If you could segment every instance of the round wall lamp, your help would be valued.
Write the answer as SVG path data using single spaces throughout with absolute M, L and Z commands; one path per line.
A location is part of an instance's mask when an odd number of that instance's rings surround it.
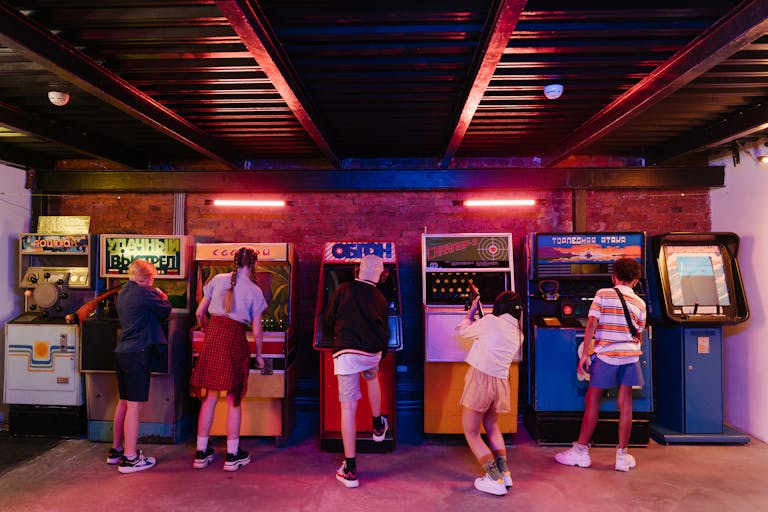
M 564 88 L 562 84 L 549 84 L 544 87 L 544 94 L 547 99 L 553 100 L 557 99 L 562 95 Z
M 48 91 L 48 98 L 51 103 L 56 106 L 59 107 L 65 106 L 69 101 L 70 97 L 70 93 L 59 91 Z

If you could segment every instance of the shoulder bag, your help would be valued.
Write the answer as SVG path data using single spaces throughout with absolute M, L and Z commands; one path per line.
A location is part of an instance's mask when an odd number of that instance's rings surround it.
M 633 338 L 638 338 L 638 332 L 631 319 L 625 299 L 622 294 L 617 287 L 613 287 L 622 305 L 626 321 Z

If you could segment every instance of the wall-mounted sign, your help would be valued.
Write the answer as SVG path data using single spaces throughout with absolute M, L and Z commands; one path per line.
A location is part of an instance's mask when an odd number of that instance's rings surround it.
M 37 232 L 41 233 L 62 234 L 72 234 L 89 233 L 90 220 L 90 216 L 40 216 L 38 219 L 38 225 Z
M 101 257 L 100 265 L 101 269 L 101 276 L 107 278 L 127 275 L 129 264 L 136 259 L 143 259 L 153 264 L 158 272 L 158 278 L 179 279 L 187 278 L 186 255 L 187 247 L 184 236 L 170 235 L 101 235 L 100 239 Z

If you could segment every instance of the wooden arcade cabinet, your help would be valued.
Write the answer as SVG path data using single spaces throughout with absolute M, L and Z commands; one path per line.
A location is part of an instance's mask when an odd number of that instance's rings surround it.
M 159 270 L 153 285 L 166 293 L 173 308 L 170 317 L 162 324 L 168 343 L 153 349 L 151 367 L 149 400 L 142 409 L 139 430 L 139 443 L 175 443 L 184 440 L 191 430 L 192 422 L 189 412 L 188 390 L 190 359 L 188 336 L 192 323 L 189 276 L 191 260 L 192 237 L 183 235 L 101 234 L 100 239 L 100 276 L 106 278 L 107 290 L 113 290 L 128 280 L 127 274 L 130 263 L 135 259 L 146 259 Z M 119 398 L 114 352 L 120 337 L 120 323 L 115 306 L 116 294 L 104 301 L 104 306 L 97 309 L 95 315 L 82 322 L 83 339 L 82 368 L 85 375 L 88 416 L 88 439 L 92 441 L 111 442 L 113 433 L 113 415 Z
M 196 296 L 198 303 L 202 298 L 204 285 L 215 275 L 232 271 L 234 254 L 243 246 L 251 248 L 259 255 L 256 270 L 257 285 L 261 288 L 268 305 L 262 316 L 262 324 L 264 335 L 262 354 L 265 364 L 263 368 L 256 368 L 255 347 L 250 326 L 245 330 L 252 354 L 246 395 L 242 401 L 241 436 L 252 436 L 274 437 L 276 446 L 284 446 L 295 424 L 295 391 L 297 376 L 295 330 L 293 313 L 296 297 L 296 257 L 293 243 L 197 243 L 195 247 L 195 260 L 197 269 Z M 211 435 L 226 435 L 226 399 L 222 394 L 215 410 Z M 191 332 L 193 360 L 196 360 L 204 344 L 204 333 L 197 327 Z

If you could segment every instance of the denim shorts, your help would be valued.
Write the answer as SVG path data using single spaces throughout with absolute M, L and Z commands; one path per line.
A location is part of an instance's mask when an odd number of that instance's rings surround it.
M 645 384 L 639 362 L 619 365 L 614 365 L 606 363 L 596 357 L 594 357 L 589 368 L 590 379 L 589 386 L 604 389 L 609 389 L 620 385 L 635 386 L 641 386 Z

